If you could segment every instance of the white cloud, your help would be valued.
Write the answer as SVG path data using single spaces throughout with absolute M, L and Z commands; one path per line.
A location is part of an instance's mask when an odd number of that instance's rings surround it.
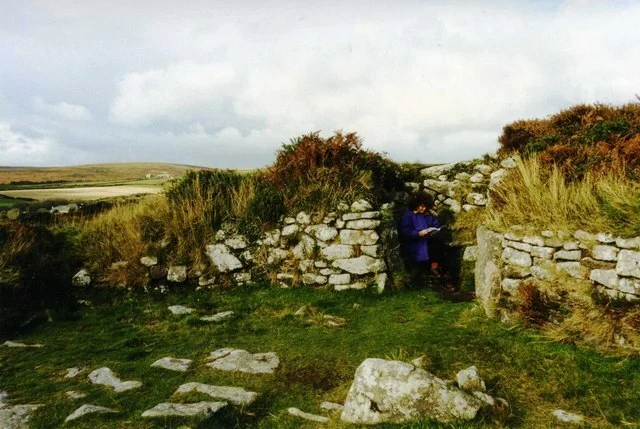
M 34 97 L 33 103 L 34 107 L 37 111 L 43 112 L 61 119 L 73 121 L 89 121 L 93 119 L 93 116 L 85 106 L 63 102 L 52 104 L 46 102 L 40 97 Z
M 126 74 L 117 84 L 117 95 L 110 108 L 110 119 L 115 122 L 130 125 L 143 125 L 157 120 L 180 121 L 189 120 L 193 110 L 221 106 L 226 100 L 229 94 L 229 85 L 233 82 L 235 75 L 233 66 L 229 63 L 217 63 L 199 64 L 188 61 L 171 64 L 164 68 Z
M 37 165 L 47 161 L 48 156 L 51 152 L 56 143 L 52 137 L 46 135 L 34 137 L 30 137 L 21 133 L 12 130 L 10 123 L 0 122 L 0 155 L 2 153 L 3 165 L 20 165 Z

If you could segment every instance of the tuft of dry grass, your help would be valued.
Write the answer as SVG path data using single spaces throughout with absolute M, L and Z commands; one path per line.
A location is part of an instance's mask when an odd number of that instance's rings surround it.
M 583 229 L 594 231 L 608 231 L 623 235 L 636 235 L 640 233 L 640 184 L 627 178 L 624 171 L 614 170 L 597 174 L 586 174 L 583 180 L 569 183 L 565 179 L 561 170 L 554 165 L 545 167 L 536 157 L 523 160 L 518 158 L 516 167 L 493 191 L 486 215 L 488 225 L 498 230 L 505 230 L 512 225 L 528 225 L 542 229 L 554 229 L 568 231 Z

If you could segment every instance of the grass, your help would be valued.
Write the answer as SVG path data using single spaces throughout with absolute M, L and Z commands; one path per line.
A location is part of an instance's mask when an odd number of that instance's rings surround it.
M 488 226 L 501 231 L 505 230 L 512 225 L 524 225 L 539 229 L 553 229 L 571 232 L 581 229 L 593 232 L 610 232 L 624 236 L 640 235 L 640 184 L 627 178 L 624 171 L 618 170 L 600 174 L 588 174 L 580 181 L 568 183 L 560 169 L 554 166 L 545 168 L 536 157 L 522 161 L 518 159 L 518 164 L 494 191 L 491 196 L 492 201 L 487 209 L 486 220 Z
M 489 321 L 469 302 L 452 303 L 429 291 L 413 290 L 379 296 L 364 292 L 336 293 L 305 289 L 285 290 L 260 286 L 197 293 L 175 292 L 168 295 L 135 295 L 103 291 L 86 291 L 79 298 L 92 300 L 92 307 L 82 307 L 73 317 L 57 318 L 13 340 L 46 344 L 42 349 L 0 349 L 1 385 L 16 403 L 43 403 L 47 406 L 37 413 L 31 427 L 38 428 L 58 427 L 82 402 L 105 406 L 122 411 L 117 415 L 87 417 L 68 426 L 80 428 L 171 428 L 186 424 L 192 427 L 246 427 L 269 428 L 316 427 L 286 414 L 288 406 L 323 415 L 321 401 L 343 402 L 357 366 L 367 357 L 412 359 L 424 354 L 428 357 L 426 369 L 445 379 L 453 379 L 458 370 L 477 364 L 491 395 L 508 399 L 513 413 L 502 423 L 488 419 L 468 424 L 440 426 L 428 420 L 404 427 L 422 428 L 451 427 L 556 427 L 549 414 L 557 407 L 585 415 L 591 427 L 620 427 L 640 420 L 637 404 L 640 399 L 640 360 L 636 358 L 604 357 L 587 348 L 550 342 L 532 332 Z M 180 384 L 191 381 L 244 387 L 259 393 L 259 400 L 246 409 L 232 409 L 208 422 L 187 419 L 143 420 L 139 414 L 159 402 L 182 400 L 171 395 Z M 277 351 L 282 363 L 274 375 L 244 375 L 215 371 L 203 365 L 209 352 L 224 347 L 243 348 L 253 352 Z M 143 381 L 143 388 L 115 395 L 109 388 L 88 384 L 87 372 L 107 365 L 123 379 Z M 165 307 L 175 304 L 191 305 L 200 315 L 233 309 L 238 317 L 222 324 L 204 324 L 194 316 L 172 316 Z M 150 367 L 151 362 L 165 356 L 194 359 L 191 370 L 183 374 Z M 343 328 L 327 328 L 316 322 L 320 313 L 346 319 Z M 86 371 L 76 379 L 63 379 L 66 367 L 79 366 Z M 89 394 L 81 401 L 67 400 L 64 393 L 71 389 Z M 292 316 L 303 304 L 315 309 L 308 319 Z M 338 421 L 328 427 L 343 427 Z M 206 399 L 192 396 L 188 400 Z

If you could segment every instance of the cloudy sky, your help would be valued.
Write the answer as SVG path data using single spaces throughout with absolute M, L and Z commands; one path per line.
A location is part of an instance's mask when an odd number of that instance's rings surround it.
M 640 1 L 436 1 L 384 0 L 323 2 L 272 0 L 240 1 L 0 0 L 0 165 L 52 166 L 102 162 L 152 161 L 235 168 L 259 167 L 272 163 L 279 145 L 300 134 L 316 131 L 328 136 L 338 129 L 359 132 L 367 148 L 386 153 L 396 161 L 443 162 L 468 159 L 496 150 L 501 127 L 519 118 L 543 117 L 577 103 L 627 103 L 640 93 Z

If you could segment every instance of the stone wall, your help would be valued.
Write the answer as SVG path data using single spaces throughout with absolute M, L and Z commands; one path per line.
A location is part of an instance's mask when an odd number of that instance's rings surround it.
M 507 233 L 499 234 L 480 227 L 477 232 L 478 247 L 469 250 L 467 259 L 476 259 L 476 292 L 487 314 L 492 317 L 502 310 L 508 310 L 511 302 L 517 298 L 518 292 L 522 285 L 528 282 L 538 285 L 572 282 L 588 293 L 595 292 L 615 300 L 640 301 L 640 237 L 631 238 L 617 237 L 607 233 L 591 233 L 579 230 L 571 234 L 559 231 L 532 231 L 520 226 L 513 226 Z

